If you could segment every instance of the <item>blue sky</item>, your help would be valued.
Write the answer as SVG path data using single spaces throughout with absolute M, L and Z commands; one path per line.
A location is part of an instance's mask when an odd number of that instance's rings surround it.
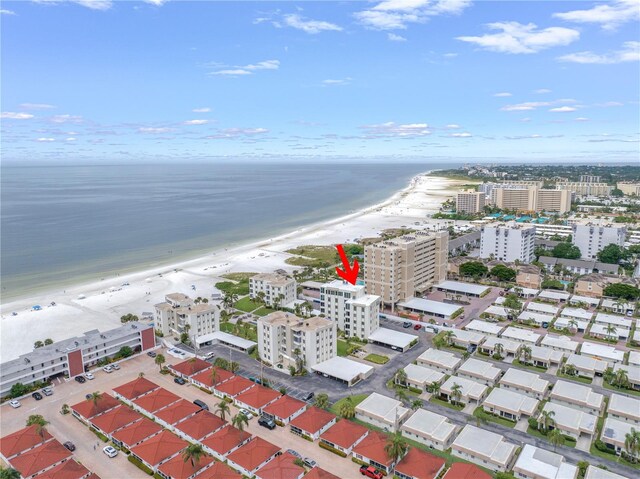
M 440 0 L 394 0 L 371 2 L 273 2 L 41 0 L 1 3 L 2 77 L 2 151 L 5 161 L 147 161 L 269 159 L 300 161 L 337 160 L 423 161 L 430 158 L 469 161 L 639 161 L 640 7 L 636 0 L 551 2 Z

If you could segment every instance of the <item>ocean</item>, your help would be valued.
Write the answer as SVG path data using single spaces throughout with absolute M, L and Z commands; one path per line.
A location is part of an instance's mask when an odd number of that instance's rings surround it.
M 409 179 L 418 173 L 451 165 L 429 164 L 226 164 L 27 166 L 3 166 L 1 170 L 1 264 L 2 302 L 46 290 L 59 290 L 69 285 L 153 266 L 168 264 L 219 248 L 237 245 L 287 232 L 302 226 L 343 215 L 384 200 L 407 185 Z

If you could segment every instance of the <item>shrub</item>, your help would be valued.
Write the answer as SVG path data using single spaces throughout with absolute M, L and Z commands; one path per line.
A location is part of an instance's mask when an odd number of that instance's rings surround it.
M 136 458 L 132 455 L 128 455 L 128 460 L 137 467 L 144 472 L 149 475 L 153 475 L 153 471 L 150 469 Z
M 533 429 L 537 429 L 538 427 L 538 423 L 536 419 L 534 418 L 529 418 L 528 421 L 529 426 Z
M 344 458 L 345 456 L 346 458 L 347 454 L 321 441 L 318 444 L 320 448 L 327 450 Z

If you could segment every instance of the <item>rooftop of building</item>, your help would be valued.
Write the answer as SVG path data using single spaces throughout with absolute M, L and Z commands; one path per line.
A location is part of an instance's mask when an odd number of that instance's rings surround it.
M 120 405 L 101 415 L 91 420 L 91 423 L 105 433 L 109 434 L 142 418 L 140 414 L 126 406 Z
M 0 443 L 0 452 L 5 458 L 9 458 L 26 450 L 34 447 L 53 438 L 53 436 L 45 429 L 41 429 L 39 432 L 39 427 L 36 425 L 32 425 L 21 429 L 15 432 L 2 437 Z
M 553 479 L 572 478 L 576 477 L 578 471 L 577 467 L 564 461 L 564 457 L 559 454 L 527 444 L 525 444 L 513 468 L 528 473 L 542 479 Z
M 241 393 L 235 397 L 235 401 L 241 402 L 257 409 L 259 409 L 283 395 L 280 392 L 260 385 L 257 385 Z
M 294 281 L 293 279 L 281 274 L 273 273 L 262 273 L 254 275 L 249 280 L 258 281 L 262 281 L 267 282 L 275 286 L 282 286 Z
M 143 460 L 148 464 L 154 466 L 165 459 L 177 453 L 188 446 L 188 442 L 180 438 L 167 430 L 163 431 L 139 444 L 131 449 L 131 453 Z
M 181 398 L 173 393 L 163 388 L 159 388 L 145 395 L 134 400 L 133 403 L 142 409 L 149 412 L 155 412 L 176 402 Z
M 234 377 L 233 373 L 222 368 L 216 367 L 214 366 L 199 372 L 191 377 L 191 379 L 209 387 L 213 386 Z M 214 381 L 214 376 L 215 378 L 215 384 Z
M 523 394 L 504 388 L 494 388 L 489 394 L 483 403 L 483 405 L 491 406 L 512 412 L 523 413 L 529 416 L 534 414 L 538 406 L 539 401 Z
M 407 477 L 411 477 L 417 479 L 435 479 L 438 475 L 445 465 L 446 461 L 440 457 L 431 454 L 415 447 L 409 449 L 409 451 L 395 467 L 396 473 L 400 473 Z
M 97 475 L 93 474 L 83 465 L 79 463 L 74 459 L 70 459 L 42 473 L 37 476 L 38 479 L 99 479 Z
M 376 416 L 392 423 L 396 421 L 396 418 L 402 418 L 409 410 L 403 406 L 401 401 L 374 392 L 356 406 L 356 413 L 360 412 L 369 415 Z
M 500 383 L 505 383 L 534 391 L 540 393 L 544 393 L 550 383 L 547 380 L 543 379 L 537 374 L 514 368 L 509 368 L 500 380 Z
M 199 440 L 212 432 L 221 428 L 227 423 L 216 415 L 206 410 L 202 410 L 196 414 L 174 426 L 174 427 L 192 438 Z
M 127 399 L 132 400 L 142 395 L 161 387 L 160 386 L 143 377 L 139 377 L 131 381 L 113 389 L 115 393 Z
M 285 452 L 267 463 L 256 472 L 256 478 L 263 479 L 298 479 L 300 475 L 306 473 L 305 468 L 296 464 L 296 457 L 289 453 Z
M 235 376 L 224 382 L 220 384 L 220 383 L 215 386 L 215 389 L 221 393 L 229 395 L 234 397 L 240 393 L 252 387 L 257 386 L 254 382 L 241 376 Z
M 162 427 L 153 421 L 145 417 L 144 416 L 141 420 L 131 424 L 113 433 L 112 437 L 126 445 L 131 446 L 161 431 Z
M 476 465 L 468 463 L 454 462 L 444 475 L 442 479 L 492 479 L 492 476 Z
M 190 401 L 181 398 L 180 400 L 159 411 L 154 414 L 156 418 L 172 425 L 199 412 L 201 408 Z
M 203 454 L 195 465 L 192 460 L 186 460 L 181 453 L 159 466 L 158 469 L 163 475 L 172 479 L 189 479 L 202 469 L 205 468 L 214 461 L 213 457 Z
M 23 477 L 29 477 L 59 462 L 71 457 L 72 453 L 65 448 L 61 443 L 54 439 L 52 439 L 31 450 L 24 452 L 10 460 L 11 465 L 14 469 L 18 470 Z
M 215 464 L 197 475 L 197 479 L 242 479 L 242 475 L 229 467 L 223 462 L 216 462 Z
M 462 359 L 451 352 L 437 349 L 433 348 L 429 348 L 420 355 L 418 359 L 438 364 L 443 366 L 443 367 L 452 369 L 457 367 L 462 361 Z
M 185 376 L 190 377 L 202 371 L 211 367 L 211 364 L 199 358 L 195 357 L 194 358 L 190 358 L 176 364 L 167 366 L 170 369 L 181 375 Z
M 504 464 L 508 463 L 509 459 L 515 452 L 516 446 L 504 440 L 504 436 L 467 424 L 462 431 L 455 439 L 452 446 L 464 449 L 498 464 Z
M 232 449 L 234 448 L 251 437 L 251 434 L 246 431 L 242 431 L 230 425 L 227 425 L 202 441 L 202 444 L 206 446 L 220 454 L 225 455 Z
M 263 413 L 270 414 L 278 418 L 285 419 L 302 409 L 306 408 L 306 403 L 285 394 L 269 405 L 263 408 Z
M 416 410 L 402 426 L 401 429 L 407 429 L 443 442 L 455 432 L 456 426 L 449 422 L 448 418 L 439 414 L 423 409 Z
M 79 414 L 82 418 L 90 419 L 115 407 L 120 405 L 119 401 L 107 393 L 100 393 L 95 399 L 91 398 L 86 399 L 76 404 L 71 406 L 71 409 Z
M 254 437 L 254 438 L 227 456 L 228 460 L 236 464 L 249 471 L 252 471 L 265 461 L 276 454 L 280 449 L 279 447 L 259 437 Z
M 393 461 L 386 452 L 385 447 L 388 441 L 388 438 L 386 434 L 376 431 L 371 431 L 359 444 L 354 447 L 353 454 L 357 454 L 374 461 L 387 467 L 391 465 Z
M 320 438 L 346 449 L 351 448 L 355 442 L 359 440 L 363 436 L 368 433 L 368 429 L 365 427 L 356 423 L 345 419 L 342 419 L 321 434 Z
M 309 433 L 314 434 L 331 422 L 335 420 L 336 416 L 328 411 L 312 406 L 291 421 L 291 425 Z

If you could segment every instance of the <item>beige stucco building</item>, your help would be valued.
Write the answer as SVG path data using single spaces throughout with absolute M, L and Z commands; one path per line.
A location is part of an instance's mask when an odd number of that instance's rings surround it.
M 268 274 L 257 274 L 249 279 L 249 293 L 251 299 L 257 299 L 260 292 L 264 293 L 264 300 L 267 306 L 273 307 L 276 303 L 281 306 L 291 303 L 296 299 L 297 290 L 297 285 L 295 279 L 279 274 Z
M 181 293 L 172 293 L 165 296 L 165 302 L 160 303 L 155 305 L 155 325 L 156 329 L 161 331 L 163 335 L 167 336 L 173 333 L 178 334 L 185 332 L 191 337 L 197 337 L 215 332 L 219 330 L 219 319 L 220 309 L 215 305 L 202 302 L 197 303 L 188 296 Z

